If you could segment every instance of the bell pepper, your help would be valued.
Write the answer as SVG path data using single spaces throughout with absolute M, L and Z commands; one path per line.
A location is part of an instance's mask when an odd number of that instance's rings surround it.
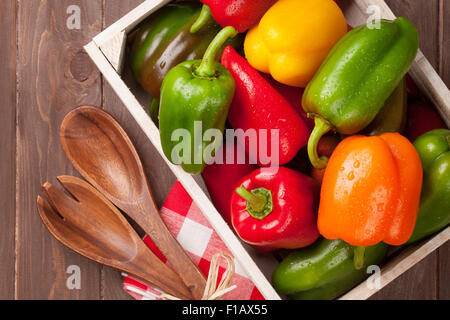
M 279 249 L 294 249 L 308 246 L 315 242 L 319 236 L 317 228 L 317 210 L 319 195 L 319 186 L 313 179 L 303 174 L 284 167 L 258 169 L 238 183 L 236 192 L 231 199 L 231 208 L 232 222 L 235 230 L 242 240 L 262 251 L 269 251 Z
M 327 158 L 320 158 L 317 154 L 317 144 L 322 136 L 332 130 L 345 135 L 351 135 L 359 132 L 372 122 L 407 72 L 415 58 L 418 50 L 418 33 L 414 25 L 408 20 L 404 18 L 399 18 L 394 21 L 381 20 L 379 29 L 370 29 L 366 24 L 354 29 L 341 39 L 331 52 L 307 88 L 303 97 L 303 107 L 315 120 L 316 124 L 307 147 L 312 165 L 318 169 L 326 167 Z
M 313 119 L 309 118 L 307 114 L 303 109 L 302 104 L 302 97 L 304 93 L 304 89 L 302 88 L 285 85 L 275 80 L 271 75 L 260 72 L 264 79 L 277 91 L 289 102 L 300 115 L 307 125 L 311 130 L 313 129 L 315 124 Z
M 294 107 L 261 76 L 253 67 L 230 46 L 223 51 L 222 63 L 232 74 L 236 83 L 236 92 L 229 113 L 229 121 L 235 130 L 241 129 L 245 131 L 250 130 L 256 130 L 256 147 L 266 142 L 262 139 L 267 137 L 268 155 L 271 161 L 263 161 L 260 156 L 260 151 L 246 143 L 246 149 L 252 159 L 256 159 L 260 166 L 283 164 L 290 162 L 296 155 L 300 149 L 306 146 L 309 136 L 310 130 Z M 272 142 L 272 134 L 277 129 L 279 133 L 279 140 Z M 278 159 L 275 159 L 275 153 L 278 153 Z M 261 130 L 266 130 L 264 137 Z M 273 151 L 272 146 L 279 149 Z
M 235 86 L 234 80 L 229 71 L 216 61 L 216 56 L 220 49 L 227 39 L 236 35 L 237 31 L 232 27 L 226 27 L 217 35 L 208 48 L 202 60 L 187 61 L 182 63 L 170 70 L 164 79 L 161 90 L 159 119 L 160 123 L 160 132 L 162 147 L 167 158 L 175 164 L 181 165 L 186 172 L 199 175 L 214 155 L 213 152 L 207 154 L 207 150 L 217 150 L 223 142 L 223 133 L 230 105 L 234 96 Z M 210 129 L 218 129 L 222 134 L 221 138 L 215 137 L 212 142 L 205 141 L 204 133 Z M 178 137 L 172 136 L 178 132 L 182 135 Z M 181 142 L 175 140 L 181 138 Z
M 200 0 L 204 4 L 201 16 L 190 31 L 195 32 L 204 25 L 205 21 L 209 21 L 211 15 L 222 27 L 232 26 L 240 33 L 246 32 L 249 29 L 259 23 L 261 18 L 265 13 L 277 0 Z
M 407 98 L 406 81 L 402 80 L 399 86 L 394 91 L 385 103 L 383 107 L 369 126 L 364 129 L 363 133 L 372 136 L 380 135 L 389 132 L 395 132 L 402 133 L 406 127 L 407 109 Z
M 441 117 L 434 107 L 423 101 L 419 100 L 411 103 L 408 107 L 407 111 L 407 115 L 406 136 L 409 140 L 413 142 L 419 138 L 422 135 L 432 130 L 437 129 L 443 129 L 447 128 Z
M 275 80 L 288 85 L 304 88 L 312 78 L 331 49 L 347 32 L 348 27 L 343 13 L 337 4 L 332 0 L 280 0 L 269 9 L 260 21 L 259 25 L 253 28 L 248 32 L 244 44 L 245 55 L 250 64 L 257 70 L 271 74 Z
M 419 155 L 423 165 L 424 175 L 424 179 L 420 207 L 416 224 L 414 231 L 409 243 L 415 242 L 444 228 L 450 223 L 450 130 L 444 129 L 437 129 L 424 134 L 415 141 L 414 145 Z
M 202 176 L 209 192 L 213 203 L 219 212 L 228 224 L 232 227 L 231 216 L 231 210 L 230 206 L 231 202 L 231 198 L 237 184 L 241 179 L 250 174 L 257 169 L 257 166 L 249 163 L 247 158 L 244 164 L 239 162 L 238 155 L 241 152 L 245 154 L 245 150 L 235 141 L 231 142 L 227 139 L 216 154 L 215 161 L 204 169 Z M 235 155 L 233 161 L 228 161 L 227 157 L 231 154 Z
M 298 250 L 288 255 L 281 263 L 274 272 L 272 276 L 272 282 L 275 288 L 280 294 L 287 295 L 292 299 L 301 300 L 330 300 L 338 297 L 345 293 L 369 276 L 365 269 L 356 270 L 353 265 L 354 250 L 352 246 L 341 240 L 328 240 L 322 238 L 310 247 Z M 378 265 L 382 263 L 387 253 L 388 246 L 382 243 L 367 248 L 366 253 L 367 265 Z
M 354 246 L 359 246 L 355 255 L 355 266 L 360 269 L 364 264 L 364 247 L 374 245 L 380 242 L 384 242 L 390 245 L 398 246 L 406 243 L 412 235 L 416 221 L 420 198 L 422 183 L 422 165 L 418 154 L 413 145 L 404 137 L 397 133 L 386 133 L 380 136 L 369 137 L 361 136 L 350 137 L 341 142 L 333 153 L 327 166 L 322 185 L 318 224 L 321 235 L 328 239 L 340 239 Z
M 191 27 L 198 17 L 201 11 L 201 4 L 185 2 L 187 3 L 172 3 L 163 7 L 146 19 L 138 29 L 131 48 L 130 61 L 134 76 L 144 89 L 150 93 L 156 99 L 155 101 L 153 114 L 157 114 L 159 108 L 157 102 L 159 101 L 161 84 L 168 71 L 183 61 L 190 60 L 201 59 L 210 43 L 221 29 L 219 25 L 212 20 L 205 24 L 195 35 L 190 32 Z M 226 43 L 240 49 L 243 42 L 243 36 L 237 36 Z
M 334 135 L 330 135 L 322 137 L 318 145 L 318 152 L 319 156 L 325 156 L 329 158 L 332 154 L 341 141 L 342 140 L 338 137 Z M 313 167 L 312 167 L 310 171 L 311 171 L 311 177 L 321 184 L 322 184 L 323 179 L 326 169 L 317 169 Z

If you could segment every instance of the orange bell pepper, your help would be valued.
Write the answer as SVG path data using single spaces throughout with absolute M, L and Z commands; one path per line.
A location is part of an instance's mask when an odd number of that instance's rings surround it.
M 340 239 L 352 245 L 362 247 L 374 245 L 380 242 L 384 242 L 390 245 L 402 245 L 408 241 L 414 230 L 419 205 L 422 183 L 422 167 L 420 159 L 413 145 L 404 137 L 396 133 L 387 133 L 380 136 L 369 137 L 357 136 L 350 137 L 341 142 L 332 155 L 326 169 L 322 186 L 318 220 L 318 225 L 321 235 L 328 239 Z M 355 255 L 355 259 L 362 258 Z M 359 254 L 365 251 L 360 249 Z

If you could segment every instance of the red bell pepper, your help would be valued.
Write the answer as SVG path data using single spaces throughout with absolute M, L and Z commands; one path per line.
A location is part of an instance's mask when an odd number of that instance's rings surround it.
M 302 99 L 304 91 L 304 88 L 295 87 L 286 85 L 281 83 L 277 81 L 269 74 L 262 73 L 260 72 L 264 79 L 277 91 L 291 104 L 300 115 L 305 122 L 311 130 L 315 127 L 315 123 L 314 119 L 308 117 L 302 105 Z
M 257 25 L 263 16 L 277 0 L 200 0 L 209 8 L 202 11 L 202 15 L 199 21 L 208 19 L 209 10 L 216 22 L 223 27 L 232 26 L 240 33 L 244 32 L 256 25 Z
M 299 150 L 307 144 L 311 131 L 301 117 L 290 103 L 279 93 L 242 57 L 229 45 L 223 52 L 222 61 L 223 66 L 228 69 L 233 76 L 236 84 L 235 95 L 229 111 L 229 120 L 232 126 L 235 130 L 240 129 L 246 131 L 250 129 L 256 130 L 257 146 L 261 147 L 263 137 L 260 130 L 266 130 L 267 141 L 268 157 L 273 156 L 273 152 L 278 152 L 278 164 L 282 165 L 288 163 L 295 157 Z M 269 163 L 264 163 L 258 154 L 254 154 L 257 148 L 252 148 L 247 142 L 246 149 L 252 159 L 257 159 L 259 166 L 274 165 L 273 161 Z M 272 145 L 278 145 L 278 150 L 270 150 L 273 142 L 271 138 L 271 134 L 274 130 L 278 130 L 280 140 Z
M 408 106 L 407 115 L 407 121 L 406 136 L 412 143 L 420 136 L 425 133 L 435 129 L 443 128 L 447 128 L 441 117 L 435 108 L 426 103 L 421 101 L 418 101 L 413 103 Z
M 262 251 L 271 251 L 277 249 L 294 249 L 308 246 L 315 242 L 319 236 L 317 224 L 317 213 L 320 189 L 316 181 L 302 173 L 283 167 L 276 167 L 257 170 L 240 181 L 237 186 L 236 193 L 232 195 L 231 206 L 232 222 L 235 230 L 242 240 Z
M 211 164 L 204 169 L 202 176 L 209 192 L 213 203 L 226 222 L 231 226 L 231 212 L 230 207 L 231 197 L 234 192 L 236 184 L 244 177 L 257 169 L 256 165 L 249 164 L 249 160 L 243 164 L 239 164 L 237 160 L 238 152 L 240 152 L 240 146 L 236 143 L 226 141 L 218 151 L 215 158 L 223 160 L 223 161 Z M 231 153 L 232 151 L 234 155 L 234 161 L 226 161 L 226 155 Z

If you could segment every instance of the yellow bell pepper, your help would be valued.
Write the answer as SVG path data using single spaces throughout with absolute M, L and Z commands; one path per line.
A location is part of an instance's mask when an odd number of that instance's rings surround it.
M 250 30 L 246 37 L 244 48 L 247 60 L 256 69 L 262 72 L 271 74 L 273 78 L 284 84 L 304 88 L 313 77 L 324 60 L 335 44 L 347 33 L 348 27 L 344 15 L 334 0 L 279 0 L 263 17 L 259 25 Z

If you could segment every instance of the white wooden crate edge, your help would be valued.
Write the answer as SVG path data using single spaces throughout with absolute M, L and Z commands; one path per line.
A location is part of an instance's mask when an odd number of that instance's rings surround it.
M 106 79 L 119 96 L 122 101 L 143 131 L 158 151 L 177 178 L 182 183 L 186 190 L 194 200 L 211 225 L 216 231 L 220 238 L 225 242 L 232 253 L 239 261 L 241 265 L 266 299 L 274 299 L 279 300 L 280 298 L 261 271 L 225 222 L 200 186 L 191 175 L 186 173 L 179 167 L 172 164 L 165 158 L 160 141 L 159 135 L 159 131 L 146 113 L 143 108 L 111 65 L 100 50 L 94 43 L 89 43 L 85 49 L 101 71 Z
M 279 300 L 280 298 L 260 269 L 215 208 L 204 191 L 192 176 L 184 172 L 181 168 L 170 163 L 164 155 L 159 138 L 159 131 L 120 76 L 122 65 L 127 33 L 152 13 L 171 1 L 167 0 L 147 0 L 94 38 L 92 42 L 85 46 L 86 51 L 149 139 L 194 200 L 210 223 L 215 229 L 220 237 L 224 241 L 266 299 Z M 386 264 L 381 272 L 380 287 L 369 289 L 365 281 L 340 299 L 367 299 L 387 285 L 404 272 L 413 266 L 450 239 L 450 226 L 432 238 L 419 244 L 406 248 L 397 256 Z M 411 70 L 412 76 L 419 86 L 429 97 L 436 106 L 448 125 L 450 125 L 450 92 L 423 54 L 419 52 Z M 392 19 L 396 17 L 383 0 L 353 0 L 362 13 L 371 5 L 377 5 L 381 10 L 382 18 Z M 344 6 L 351 1 L 346 0 Z

